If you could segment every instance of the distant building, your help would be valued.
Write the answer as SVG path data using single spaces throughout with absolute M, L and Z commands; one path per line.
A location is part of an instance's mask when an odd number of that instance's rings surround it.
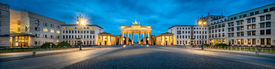
M 0 46 L 9 46 L 10 43 L 9 42 L 10 37 L 9 39 L 10 32 L 9 30 L 10 28 L 10 16 L 9 5 L 1 3 L 0 4 Z
M 68 42 L 69 44 L 73 45 L 77 45 L 77 38 L 81 38 L 83 42 L 83 45 L 96 45 L 96 39 L 98 34 L 103 32 L 103 28 L 97 25 L 89 24 L 84 26 L 80 26 L 76 24 L 65 24 L 63 25 L 62 26 L 62 41 Z

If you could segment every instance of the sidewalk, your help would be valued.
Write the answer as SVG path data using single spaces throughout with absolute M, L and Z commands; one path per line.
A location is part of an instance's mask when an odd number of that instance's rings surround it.
M 255 55 L 257 54 L 254 52 L 240 51 L 230 50 L 226 50 L 214 49 L 204 48 L 205 51 L 219 52 L 233 54 L 243 55 L 252 56 L 261 57 L 275 59 L 275 54 L 269 53 L 259 53 L 259 55 Z M 201 50 L 201 48 L 184 48 L 187 49 L 192 49 L 197 50 Z
M 4 53 L 0 53 L 0 62 L 5 61 L 17 59 L 28 58 L 33 57 L 33 51 L 28 51 L 24 52 L 14 52 Z M 55 50 L 57 49 L 49 50 L 45 50 L 35 51 L 35 57 L 45 56 L 47 55 L 51 55 L 65 53 L 80 51 L 79 48 L 70 48 L 66 49 L 59 49 Z M 82 48 L 83 52 L 85 50 L 93 50 L 97 48 L 98 47 L 85 47 L 87 48 Z

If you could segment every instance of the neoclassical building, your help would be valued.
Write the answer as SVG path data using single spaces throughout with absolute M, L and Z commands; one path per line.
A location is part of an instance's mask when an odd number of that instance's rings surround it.
M 121 30 L 120 45 L 126 44 L 134 44 L 134 38 L 135 40 L 134 35 L 135 34 L 137 33 L 138 35 L 138 44 L 148 44 L 150 45 L 151 43 L 152 38 L 151 35 L 151 26 L 140 26 L 140 22 L 139 24 L 135 19 L 135 21 L 132 26 L 121 26 L 120 30 Z M 129 34 L 131 34 L 132 40 L 132 41 L 133 42 L 129 43 Z M 126 42 L 124 42 L 124 38 L 123 40 L 124 34 L 126 34 Z M 141 39 L 142 38 L 143 38 L 143 42 L 141 43 Z M 148 39 L 146 39 L 146 35 L 148 35 Z M 141 37 L 142 36 L 139 34 L 143 34 L 143 36 Z M 147 40 L 148 42 L 145 41 Z

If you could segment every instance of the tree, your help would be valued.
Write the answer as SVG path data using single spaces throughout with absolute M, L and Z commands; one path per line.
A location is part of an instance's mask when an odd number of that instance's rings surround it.
M 59 48 L 66 46 L 64 47 L 68 48 L 71 48 L 71 45 L 68 43 L 63 41 L 63 42 L 58 43 L 57 46 Z
M 50 48 L 50 44 L 52 44 L 52 48 L 55 48 L 57 46 L 53 43 L 51 42 L 47 42 L 45 43 L 40 47 L 45 48 Z

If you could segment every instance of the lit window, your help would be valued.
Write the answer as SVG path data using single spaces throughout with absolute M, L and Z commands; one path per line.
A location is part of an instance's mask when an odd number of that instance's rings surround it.
M 57 34 L 60 34 L 60 31 L 56 31 Z
M 71 27 L 68 28 L 71 29 Z
M 51 29 L 51 33 L 54 33 L 54 30 Z
M 65 29 L 65 27 L 62 28 Z
M 92 27 L 89 28 L 92 29 Z
M 92 28 L 95 29 L 95 27 Z
M 44 33 L 45 32 L 48 32 L 47 28 L 43 28 Z

